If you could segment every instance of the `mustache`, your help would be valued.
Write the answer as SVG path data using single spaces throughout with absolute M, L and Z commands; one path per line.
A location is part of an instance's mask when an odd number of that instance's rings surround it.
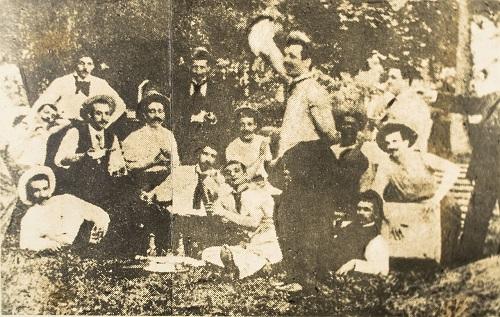
M 163 119 L 158 117 L 155 117 L 151 119 L 152 122 L 163 123 L 164 120 Z

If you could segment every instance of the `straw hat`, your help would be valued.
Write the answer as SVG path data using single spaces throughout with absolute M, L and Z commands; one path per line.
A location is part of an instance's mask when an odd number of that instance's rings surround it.
M 116 108 L 116 101 L 112 96 L 106 95 L 97 95 L 87 99 L 83 102 L 80 110 L 80 114 L 81 118 L 85 121 L 89 120 L 89 116 L 92 110 L 92 106 L 96 103 L 105 103 L 109 105 L 111 109 L 111 114 L 113 114 Z

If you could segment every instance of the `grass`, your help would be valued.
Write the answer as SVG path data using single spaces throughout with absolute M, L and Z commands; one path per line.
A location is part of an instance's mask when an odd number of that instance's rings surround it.
M 422 270 L 391 273 L 388 277 L 357 275 L 332 277 L 328 284 L 334 291 L 333 295 L 327 296 L 320 294 L 290 294 L 278 290 L 271 284 L 282 279 L 283 275 L 278 266 L 272 273 L 239 281 L 228 281 L 220 271 L 210 267 L 194 268 L 187 272 L 175 274 L 165 273 L 150 273 L 137 269 L 124 269 L 134 262 L 126 259 L 111 259 L 79 256 L 69 251 L 52 254 L 36 254 L 22 250 L 3 248 L 1 274 L 2 284 L 2 314 L 77 314 L 100 315 L 344 315 L 404 315 L 413 313 L 397 303 L 399 298 L 407 298 L 425 292 L 425 285 L 435 280 L 440 273 L 435 270 L 428 271 Z

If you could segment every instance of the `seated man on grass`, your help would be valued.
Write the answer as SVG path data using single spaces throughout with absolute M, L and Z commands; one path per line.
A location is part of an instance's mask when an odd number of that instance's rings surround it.
M 50 168 L 42 166 L 36 166 L 24 173 L 20 179 L 18 188 L 20 200 L 26 205 L 30 206 L 21 221 L 20 230 L 20 248 L 37 251 L 48 250 L 56 251 L 64 247 L 73 245 L 81 247 L 86 245 L 99 243 L 106 233 L 110 219 L 107 213 L 98 207 L 69 194 L 58 195 L 52 196 L 55 189 L 55 176 Z M 94 224 L 89 232 L 84 232 L 88 226 L 82 226 L 85 220 Z
M 375 192 L 370 190 L 362 193 L 354 216 L 351 220 L 343 221 L 342 226 L 337 235 L 333 240 L 332 246 L 333 250 L 332 268 L 339 274 L 343 274 L 353 271 L 370 274 L 378 274 L 387 275 L 389 270 L 389 246 L 380 233 L 382 222 L 384 220 L 383 205 L 382 198 Z
M 274 264 L 282 260 L 282 255 L 278 242 L 273 221 L 274 200 L 271 195 L 262 188 L 248 181 L 245 165 L 237 161 L 229 161 L 223 169 L 223 173 L 231 189 L 225 193 L 221 193 L 219 198 L 212 208 L 213 214 L 221 217 L 221 221 L 237 224 L 245 234 L 238 245 L 229 246 L 226 244 L 222 246 L 216 246 L 205 249 L 202 254 L 202 260 L 225 268 L 231 276 L 242 279 L 256 273 L 268 264 Z

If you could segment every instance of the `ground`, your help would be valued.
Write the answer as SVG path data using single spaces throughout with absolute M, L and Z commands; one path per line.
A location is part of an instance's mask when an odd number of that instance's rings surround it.
M 66 251 L 56 254 L 38 254 L 12 249 L 4 249 L 1 268 L 3 289 L 2 314 L 29 314 L 152 315 L 342 315 L 398 315 L 419 312 L 435 314 L 434 310 L 439 304 L 413 306 L 407 305 L 405 300 L 426 297 L 428 285 L 444 274 L 439 269 L 423 270 L 416 268 L 411 271 L 392 272 L 388 277 L 371 277 L 360 275 L 341 277 L 332 277 L 328 284 L 333 290 L 333 295 L 311 294 L 301 294 L 295 295 L 276 290 L 273 282 L 279 281 L 283 276 L 279 268 L 270 273 L 240 281 L 228 281 L 221 272 L 210 267 L 194 268 L 187 272 L 173 275 L 169 273 L 150 273 L 137 269 L 125 269 L 133 260 L 85 258 Z

